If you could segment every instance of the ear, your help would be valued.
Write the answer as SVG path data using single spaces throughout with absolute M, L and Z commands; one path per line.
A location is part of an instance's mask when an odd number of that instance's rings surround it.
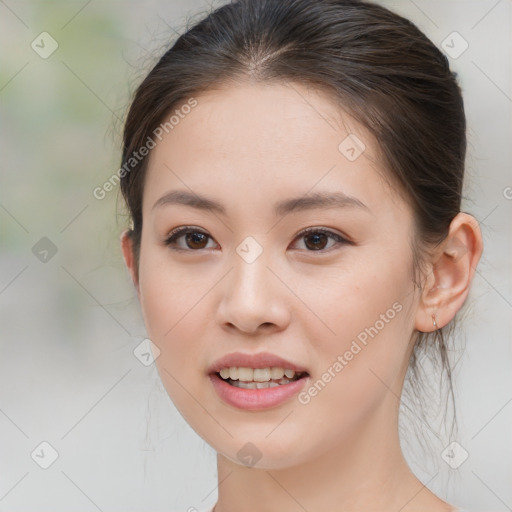
M 130 274 L 133 283 L 137 290 L 137 294 L 140 299 L 138 276 L 138 270 L 136 266 L 135 261 L 133 250 L 133 241 L 130 235 L 131 232 L 129 230 L 125 230 L 120 237 L 122 253 L 123 253 L 124 260 Z
M 439 247 L 436 252 L 432 262 L 432 269 L 426 277 L 416 316 L 415 328 L 422 332 L 428 332 L 436 330 L 433 324 L 432 315 L 435 315 L 437 327 L 441 328 L 452 320 L 457 312 L 463 305 L 469 292 L 471 283 L 483 250 L 483 244 L 481 232 L 477 220 L 471 215 L 461 212 L 455 216 L 450 225 L 449 234 Z

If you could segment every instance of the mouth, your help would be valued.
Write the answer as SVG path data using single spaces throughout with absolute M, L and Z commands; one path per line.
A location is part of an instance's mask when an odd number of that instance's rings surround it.
M 257 368 L 243 367 L 225 367 L 214 374 L 231 386 L 246 389 L 266 389 L 285 385 L 309 376 L 306 371 L 296 371 L 290 368 L 276 367 Z
M 304 371 L 297 371 L 280 367 L 253 368 L 249 367 L 226 367 L 217 372 L 210 373 L 209 377 L 214 389 L 219 397 L 226 403 L 238 409 L 255 411 L 269 409 L 283 405 L 287 403 L 305 387 L 310 375 Z
M 221 400 L 237 409 L 250 410 L 260 410 L 278 407 L 287 403 L 306 386 L 310 376 L 306 368 L 277 355 L 267 352 L 251 354 L 240 352 L 236 352 L 225 355 L 211 364 L 207 371 L 211 383 L 215 391 Z

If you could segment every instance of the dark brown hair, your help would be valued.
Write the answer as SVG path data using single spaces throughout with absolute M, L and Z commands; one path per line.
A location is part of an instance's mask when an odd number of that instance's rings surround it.
M 413 23 L 381 6 L 367 2 L 343 0 L 237 0 L 216 9 L 181 35 L 165 53 L 136 90 L 125 124 L 122 163 L 123 167 L 173 109 L 208 89 L 249 80 L 259 83 L 280 82 L 300 83 L 328 92 L 335 102 L 368 130 L 378 143 L 382 165 L 389 180 L 411 206 L 416 230 L 411 244 L 413 280 L 421 289 L 419 277 L 430 251 L 446 238 L 451 220 L 460 212 L 466 145 L 466 124 L 461 90 L 445 56 Z M 142 225 L 142 203 L 147 156 L 122 176 L 120 184 L 133 224 L 130 234 L 133 240 L 135 260 L 138 266 Z M 409 369 L 416 379 L 420 371 L 417 362 L 422 350 L 433 348 L 447 374 L 453 403 L 450 365 L 442 329 L 436 329 L 433 341 L 427 333 L 415 332 L 416 339 Z

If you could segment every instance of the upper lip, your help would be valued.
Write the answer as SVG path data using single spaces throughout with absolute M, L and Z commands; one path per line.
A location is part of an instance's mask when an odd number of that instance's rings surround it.
M 281 367 L 285 369 L 291 369 L 297 372 L 306 372 L 307 370 L 303 367 L 297 364 L 295 364 L 283 358 L 271 353 L 265 352 L 250 354 L 238 352 L 234 352 L 226 355 L 218 359 L 209 366 L 208 373 L 211 374 L 219 372 L 222 368 L 237 367 L 259 368 L 276 367 Z

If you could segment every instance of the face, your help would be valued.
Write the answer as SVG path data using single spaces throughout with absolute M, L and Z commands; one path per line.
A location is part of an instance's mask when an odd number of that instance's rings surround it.
M 245 450 L 254 451 L 257 467 L 280 468 L 303 463 L 349 441 L 378 420 L 393 422 L 411 347 L 417 299 L 411 278 L 412 258 L 410 243 L 413 231 L 411 209 L 383 180 L 375 142 L 361 125 L 335 107 L 329 98 L 304 86 L 242 84 L 196 96 L 197 105 L 175 125 L 152 150 L 145 180 L 138 291 L 148 336 L 161 352 L 155 362 L 171 399 L 192 428 L 222 455 L 240 464 Z M 282 358 L 285 363 L 269 359 L 227 362 L 219 365 L 252 368 L 297 367 L 307 372 L 300 380 L 264 389 L 242 389 L 209 372 L 217 359 L 236 352 L 251 356 L 266 353 Z M 239 371 L 241 379 L 268 379 L 268 373 Z M 181 199 L 160 199 L 172 192 L 182 192 Z M 200 207 L 199 198 L 216 202 L 205 203 Z M 189 231 L 174 233 L 185 226 Z

